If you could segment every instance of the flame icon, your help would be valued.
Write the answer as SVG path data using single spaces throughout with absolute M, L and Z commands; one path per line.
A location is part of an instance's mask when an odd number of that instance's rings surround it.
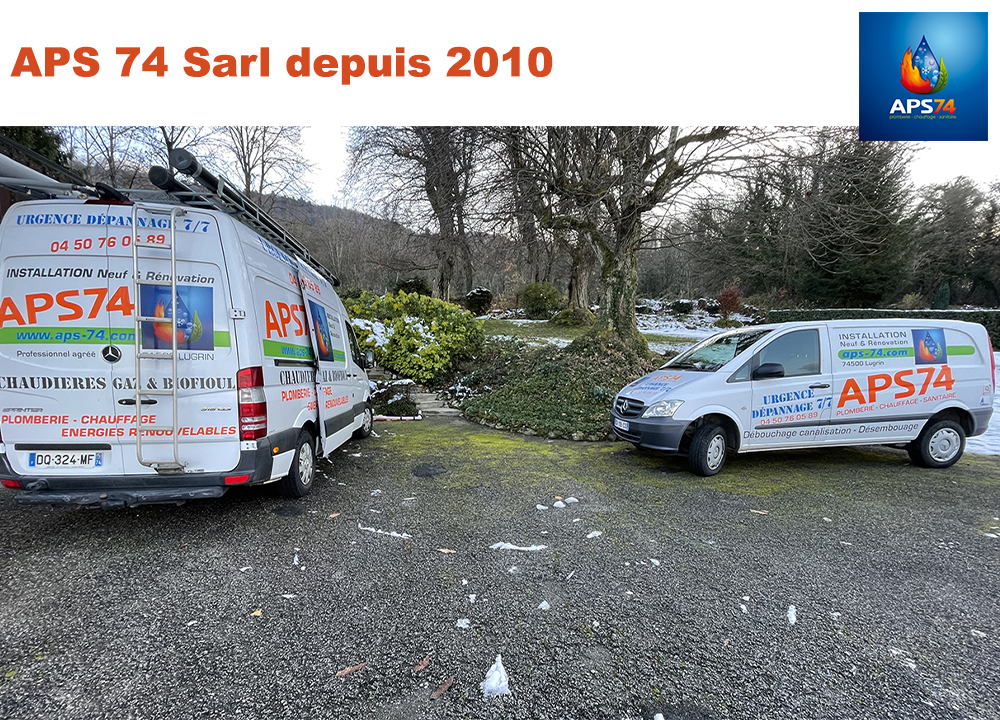
M 942 57 L 939 61 L 934 55 L 924 35 L 915 52 L 911 52 L 911 48 L 907 48 L 901 64 L 901 82 L 906 89 L 917 94 L 931 94 L 939 92 L 946 87 L 948 80 L 948 74 Z
M 919 341 L 917 351 L 921 360 L 925 362 L 933 362 L 941 358 L 941 349 L 932 337 L 928 332 L 925 337 Z

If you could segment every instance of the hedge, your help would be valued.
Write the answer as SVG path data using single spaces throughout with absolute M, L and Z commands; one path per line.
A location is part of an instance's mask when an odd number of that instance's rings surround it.
M 980 324 L 985 327 L 995 348 L 1000 348 L 1000 310 L 907 310 L 885 309 L 839 309 L 793 310 L 770 310 L 767 315 L 767 323 L 777 323 L 803 321 L 826 321 L 848 319 L 941 319 L 956 320 Z

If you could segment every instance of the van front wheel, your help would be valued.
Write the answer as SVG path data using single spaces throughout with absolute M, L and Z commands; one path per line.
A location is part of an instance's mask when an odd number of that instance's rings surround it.
M 370 403 L 366 403 L 363 413 L 363 417 L 361 425 L 353 434 L 354 439 L 364 439 L 370 436 L 373 429 L 374 415 L 372 407 Z
M 695 431 L 690 443 L 688 455 L 689 467 L 696 474 L 707 477 L 716 475 L 721 469 L 726 459 L 727 447 L 727 441 L 725 431 L 718 425 L 709 423 L 702 426 Z
M 914 465 L 932 468 L 946 468 L 956 463 L 961 457 L 964 451 L 966 438 L 965 433 L 960 424 L 950 420 L 942 420 L 929 424 L 912 444 L 906 448 Z
M 293 458 L 289 474 L 279 482 L 279 491 L 284 497 L 297 498 L 303 497 L 309 493 L 313 485 L 316 471 L 315 444 L 311 434 L 304 430 L 299 435 L 297 441 L 297 449 Z

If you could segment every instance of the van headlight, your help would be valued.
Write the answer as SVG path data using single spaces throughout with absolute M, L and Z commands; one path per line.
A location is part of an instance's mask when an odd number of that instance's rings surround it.
M 683 403 L 683 400 L 665 400 L 653 404 L 646 409 L 641 417 L 645 418 L 668 418 L 673 416 Z

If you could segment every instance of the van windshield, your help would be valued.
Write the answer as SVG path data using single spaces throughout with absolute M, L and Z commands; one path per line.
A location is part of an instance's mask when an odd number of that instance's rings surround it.
M 772 331 L 771 329 L 747 328 L 718 334 L 698 344 L 674 358 L 662 367 L 667 368 L 711 372 L 716 371 L 728 363 L 745 350 Z

